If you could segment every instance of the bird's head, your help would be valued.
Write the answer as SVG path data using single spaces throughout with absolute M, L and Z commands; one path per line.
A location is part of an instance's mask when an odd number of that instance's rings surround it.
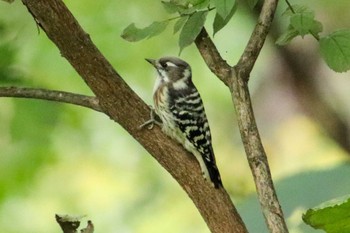
M 191 78 L 191 69 L 190 65 L 186 62 L 176 57 L 163 57 L 157 60 L 153 59 L 146 59 L 146 61 L 153 65 L 156 70 L 157 70 L 159 77 L 163 82 L 168 83 L 188 82 Z

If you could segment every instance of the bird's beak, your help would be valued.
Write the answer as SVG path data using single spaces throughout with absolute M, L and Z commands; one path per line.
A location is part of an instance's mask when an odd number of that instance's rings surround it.
M 156 67 L 156 61 L 157 60 L 153 59 L 146 58 L 145 60 L 151 64 L 152 66 Z

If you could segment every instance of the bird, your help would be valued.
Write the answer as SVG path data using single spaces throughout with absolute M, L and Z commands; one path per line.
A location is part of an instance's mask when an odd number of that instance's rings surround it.
M 155 123 L 161 125 L 163 132 L 181 144 L 188 151 L 192 153 L 199 163 L 203 177 L 207 180 L 211 181 L 212 185 L 216 188 L 222 187 L 222 182 L 220 174 L 216 164 L 214 152 L 212 146 L 211 134 L 203 103 L 200 95 L 192 80 L 192 74 L 190 65 L 182 59 L 175 57 L 163 57 L 159 59 L 145 59 L 157 70 L 157 76 L 153 91 L 153 107 L 151 110 L 151 118 L 139 127 L 150 125 L 151 129 Z

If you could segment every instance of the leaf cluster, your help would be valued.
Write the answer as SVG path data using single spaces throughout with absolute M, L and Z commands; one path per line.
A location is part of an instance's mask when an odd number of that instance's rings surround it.
M 164 0 L 160 2 L 169 14 L 176 14 L 176 16 L 162 21 L 156 21 L 144 28 L 137 28 L 133 22 L 124 29 L 121 35 L 126 41 L 134 42 L 153 37 L 163 32 L 172 21 L 173 23 L 173 34 L 179 33 L 179 39 L 178 41 L 180 52 L 186 47 L 192 44 L 204 26 L 208 13 L 212 11 L 216 13 L 212 24 L 214 35 L 227 25 L 235 13 L 238 5 L 237 0 Z M 290 20 L 286 31 L 277 39 L 276 44 L 282 46 L 286 45 L 292 41 L 295 37 L 299 36 L 303 37 L 307 35 L 313 36 L 319 43 L 320 52 L 326 63 L 330 68 L 337 72 L 344 72 L 350 69 L 350 29 L 337 30 L 327 35 L 319 35 L 323 30 L 323 24 L 315 19 L 315 15 L 314 11 L 303 5 L 291 5 L 288 0 L 285 0 L 288 6 L 281 17 L 286 17 Z M 259 0 L 247 0 L 246 3 L 252 10 L 256 5 Z
M 143 39 L 147 39 L 157 35 L 166 29 L 170 22 L 174 22 L 173 29 L 173 33 L 175 34 L 179 32 L 179 42 L 180 52 L 186 47 L 193 43 L 198 34 L 199 34 L 205 23 L 207 15 L 210 11 L 215 11 L 215 16 L 213 24 L 214 35 L 223 28 L 230 20 L 233 16 L 237 8 L 236 0 L 170 0 L 168 1 L 161 1 L 164 8 L 169 14 L 177 14 L 175 17 L 161 21 L 156 21 L 144 28 L 137 28 L 134 23 L 132 23 L 124 29 L 121 35 L 124 39 L 131 42 L 135 42 Z
M 320 35 L 323 30 L 322 23 L 316 20 L 314 11 L 303 5 L 290 5 L 287 1 L 288 7 L 281 16 L 289 18 L 289 24 L 286 31 L 277 39 L 276 44 L 283 46 L 291 42 L 295 37 L 299 36 L 303 37 L 307 35 L 313 36 L 319 43 L 320 52 L 327 65 L 336 72 L 344 72 L 350 70 L 350 30 L 346 29 L 338 30 L 324 36 Z

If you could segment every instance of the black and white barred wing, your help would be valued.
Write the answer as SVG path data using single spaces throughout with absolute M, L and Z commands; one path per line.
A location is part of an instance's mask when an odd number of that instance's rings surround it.
M 204 107 L 200 96 L 198 92 L 195 88 L 191 88 L 189 92 L 185 93 L 180 93 L 183 95 L 176 98 L 172 98 L 176 101 L 170 107 L 171 111 L 175 116 L 175 121 L 180 130 L 187 139 L 194 147 L 197 152 L 199 152 L 208 171 L 211 181 L 214 183 L 215 187 L 221 186 L 221 180 L 219 172 L 216 166 L 215 158 L 212 147 L 211 140 L 211 135 L 209 126 Z M 195 153 L 194 150 L 190 152 Z

